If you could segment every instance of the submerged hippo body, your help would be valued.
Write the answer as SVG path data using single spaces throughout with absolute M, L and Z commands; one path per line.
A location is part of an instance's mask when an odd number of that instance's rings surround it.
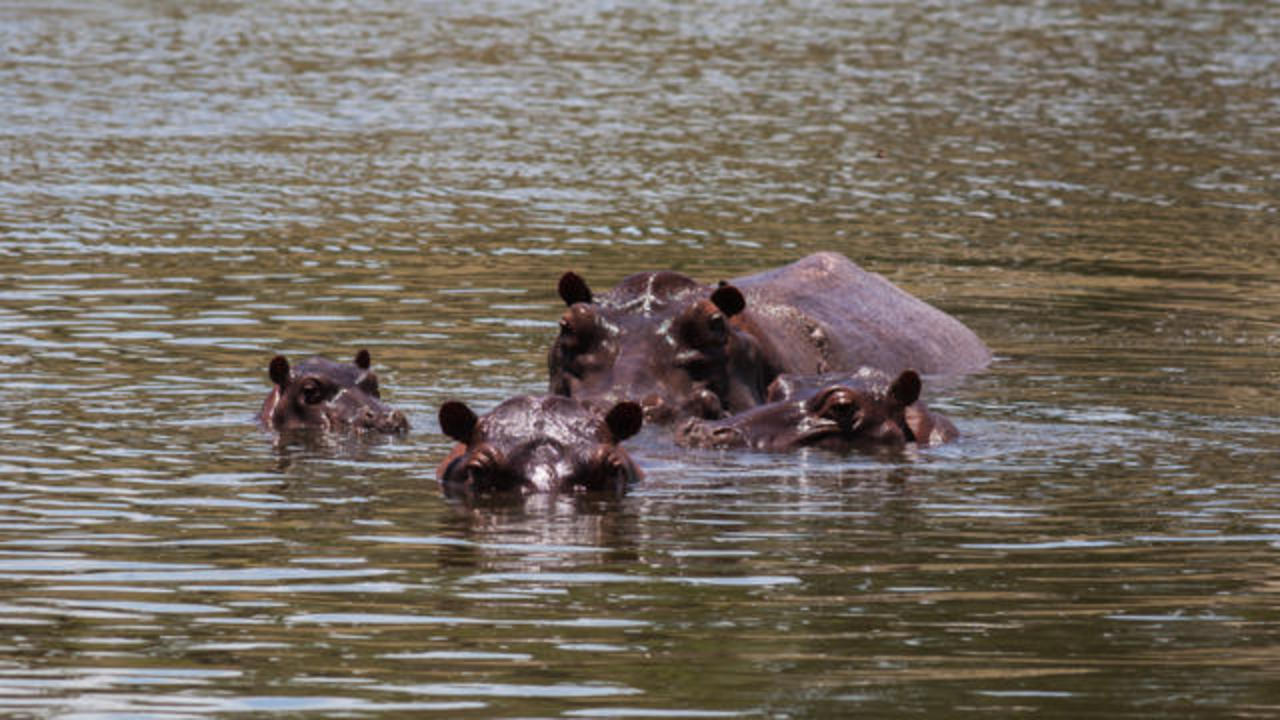
M 602 492 L 620 496 L 643 475 L 619 443 L 639 431 L 644 420 L 640 406 L 631 402 L 619 403 L 604 413 L 575 399 L 552 395 L 544 396 L 519 396 L 505 401 L 480 418 L 462 402 L 448 401 L 439 410 L 440 425 L 444 433 L 459 443 L 439 466 L 436 475 L 447 493 L 479 495 L 528 494 L 543 492 Z
M 313 430 L 321 431 L 403 433 L 408 431 L 409 426 L 404 414 L 382 402 L 376 374 L 372 371 L 370 354 L 362 348 L 351 363 L 339 363 L 320 356 L 312 357 L 292 368 L 284 355 L 277 356 L 269 363 L 268 374 L 274 385 L 263 402 L 259 418 L 265 427 L 278 431 Z
M 911 367 L 927 373 L 960 373 L 978 370 L 991 361 L 990 352 L 975 334 L 954 318 L 899 289 L 880 276 L 865 271 L 837 253 L 818 253 L 776 270 L 743 277 L 712 287 L 671 271 L 639 273 L 624 279 L 616 288 L 597 297 L 577 274 L 565 273 L 558 289 L 568 308 L 560 321 L 560 332 L 549 353 L 550 392 L 602 403 L 631 399 L 641 401 L 648 419 L 661 422 L 689 416 L 713 419 L 748 409 L 763 402 L 768 384 L 781 373 L 819 373 L 871 366 L 895 375 Z
M 930 416 L 945 421 L 919 406 L 920 376 L 912 370 L 903 371 L 894 379 L 876 370 L 868 369 L 862 372 L 838 378 L 782 375 L 770 388 L 776 388 L 780 381 L 790 383 L 777 392 L 778 398 L 734 416 L 716 421 L 689 419 L 677 428 L 676 442 L 687 447 L 722 448 L 744 448 L 768 452 L 784 452 L 806 447 L 817 447 L 834 451 L 895 449 L 918 440 L 908 408 L 917 407 L 916 417 Z M 933 425 L 924 429 L 933 434 Z

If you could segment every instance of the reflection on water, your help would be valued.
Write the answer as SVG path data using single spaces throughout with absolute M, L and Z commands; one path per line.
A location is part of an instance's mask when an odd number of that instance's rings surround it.
M 361 0 L 343 3 L 19 4 L 0 9 L 0 440 L 0 706 L 7 715 L 42 717 L 230 716 L 242 714 L 635 717 L 1012 715 L 1226 717 L 1274 714 L 1280 543 L 1277 241 L 1279 22 L 1254 4 L 1170 2 L 1148 8 L 988 2 L 856 4 L 846 8 L 742 3 L 386 6 Z M 545 390 L 545 352 L 558 316 L 554 279 L 573 268 L 604 289 L 629 272 L 669 266 L 711 282 L 836 249 L 965 320 L 1000 354 L 991 371 L 963 379 L 927 379 L 930 404 L 961 426 L 958 443 L 886 458 L 686 452 L 654 429 L 627 443 L 648 478 L 621 501 L 541 497 L 520 505 L 478 506 L 442 498 L 433 467 L 448 449 L 434 412 L 449 397 L 487 408 L 510 395 Z M 254 424 L 273 354 L 346 356 L 371 348 L 386 400 L 405 411 L 414 430 L 407 438 L 278 443 Z

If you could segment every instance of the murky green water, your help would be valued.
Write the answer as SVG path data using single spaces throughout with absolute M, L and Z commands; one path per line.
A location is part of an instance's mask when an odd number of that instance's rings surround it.
M 351 3 L 19 2 L 0 6 L 0 715 L 55 718 L 293 716 L 398 717 L 1268 717 L 1280 712 L 1280 203 L 1280 14 L 1271 3 L 878 2 L 835 8 L 797 3 Z M 966 321 L 1002 358 L 989 372 L 925 389 L 965 434 L 960 443 L 892 459 L 685 453 L 653 431 L 630 443 L 649 478 L 614 505 L 536 499 L 523 508 L 469 508 L 441 498 L 433 468 L 447 447 L 433 416 L 453 396 L 482 408 L 545 385 L 545 355 L 559 312 L 553 282 L 571 267 L 602 289 L 632 271 L 671 266 L 709 281 L 775 266 L 819 249 L 838 250 Z M 408 413 L 416 431 L 401 441 L 279 448 L 253 422 L 273 353 L 348 355 L 370 348 L 388 399 Z

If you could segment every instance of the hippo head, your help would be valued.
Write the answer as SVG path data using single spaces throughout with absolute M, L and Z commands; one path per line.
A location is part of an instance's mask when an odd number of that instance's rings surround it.
M 406 417 L 381 401 L 376 374 L 371 369 L 371 358 L 368 350 L 360 349 L 352 363 L 338 363 L 319 356 L 307 359 L 294 368 L 283 355 L 276 356 L 269 364 L 268 373 L 274 385 L 263 404 L 261 419 L 264 425 L 278 431 L 305 429 L 364 432 L 403 433 L 410 429 Z
M 559 281 L 559 294 L 568 307 L 560 320 L 559 333 L 549 352 L 550 392 L 604 405 L 626 400 L 639 401 L 649 422 L 667 422 L 679 417 L 717 418 L 758 404 L 770 377 L 756 341 L 730 321 L 745 309 L 745 298 L 735 286 L 723 284 L 712 290 L 679 273 L 664 271 L 632 275 L 598 301 L 582 278 L 569 271 Z
M 539 397 L 521 396 L 507 400 L 481 418 L 460 401 L 447 401 L 438 411 L 442 431 L 459 443 L 438 469 L 438 477 L 447 492 L 481 495 L 567 491 L 606 492 L 620 496 L 630 484 L 639 479 L 642 474 L 619 443 L 639 432 L 644 418 L 639 404 L 623 401 L 604 413 L 575 399 L 551 395 Z
M 690 420 L 677 429 L 677 442 L 685 446 L 726 448 L 742 447 L 775 452 L 792 450 L 802 447 L 818 447 L 840 451 L 900 447 L 915 439 L 905 417 L 905 409 L 917 401 L 921 390 L 921 379 L 914 370 L 906 370 L 886 386 L 866 383 L 840 383 L 821 386 L 805 397 L 776 400 L 730 418 L 713 422 Z

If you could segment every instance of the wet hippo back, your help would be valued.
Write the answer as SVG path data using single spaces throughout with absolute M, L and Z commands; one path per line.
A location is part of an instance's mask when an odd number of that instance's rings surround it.
M 731 280 L 745 294 L 747 310 L 734 322 L 757 338 L 770 365 L 783 372 L 816 373 L 870 366 L 894 375 L 909 368 L 927 374 L 971 373 L 988 365 L 992 356 L 983 342 L 960 321 L 898 288 L 879 274 L 867 272 L 840 254 L 823 251 L 777 269 Z

